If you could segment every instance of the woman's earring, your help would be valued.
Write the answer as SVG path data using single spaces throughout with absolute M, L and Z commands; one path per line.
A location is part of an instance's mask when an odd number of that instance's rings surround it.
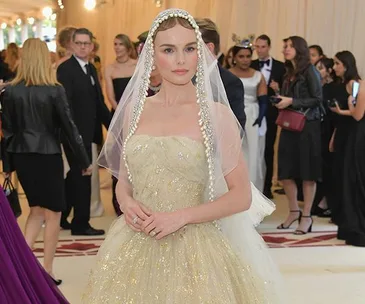
M 234 59 L 232 62 L 233 65 L 236 65 L 236 61 Z
M 156 70 L 156 66 L 154 64 L 152 67 L 152 70 Z

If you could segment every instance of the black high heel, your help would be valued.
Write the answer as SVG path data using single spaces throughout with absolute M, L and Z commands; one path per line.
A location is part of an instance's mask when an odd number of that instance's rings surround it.
M 55 286 L 58 286 L 62 284 L 62 280 L 61 279 L 57 279 L 57 280 L 52 278 L 53 282 L 57 285 Z
M 52 280 L 56 286 L 58 286 L 62 284 L 62 280 L 60 279 L 55 279 L 50 275 L 49 275 Z
M 302 216 L 302 211 L 300 210 L 290 210 L 290 214 L 291 213 L 299 212 L 299 217 L 291 222 L 289 225 L 290 226 L 284 226 L 284 223 L 280 224 L 277 228 L 278 229 L 289 229 L 292 224 L 297 221 L 300 223 Z
M 310 218 L 311 220 L 311 225 L 309 226 L 307 231 L 299 230 L 298 229 L 294 231 L 294 234 L 297 235 L 304 235 L 308 233 L 312 232 L 313 221 L 312 216 L 302 216 L 302 218 Z

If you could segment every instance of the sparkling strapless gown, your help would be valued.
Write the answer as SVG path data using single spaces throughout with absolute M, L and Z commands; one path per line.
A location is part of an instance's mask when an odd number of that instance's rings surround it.
M 87 289 L 83 298 L 83 303 L 91 304 L 96 303 L 120 304 L 124 303 L 145 304 L 266 304 L 271 302 L 264 298 L 262 291 L 264 283 L 257 279 L 250 266 L 243 264 L 219 229 L 212 223 L 189 225 L 161 240 L 157 240 L 142 233 L 136 233 L 127 226 L 122 215 L 113 224 L 98 254 L 97 263 L 92 271 Z M 141 201 L 149 208 L 155 211 L 171 211 L 204 203 L 204 193 L 208 175 L 204 147 L 202 143 L 183 137 L 153 137 L 145 135 L 135 135 L 130 140 L 126 150 L 127 160 L 134 182 L 133 186 L 135 199 Z

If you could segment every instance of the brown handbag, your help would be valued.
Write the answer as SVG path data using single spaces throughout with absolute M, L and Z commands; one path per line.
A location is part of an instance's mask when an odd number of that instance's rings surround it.
M 276 124 L 279 126 L 283 129 L 295 132 L 301 132 L 303 129 L 305 125 L 306 119 L 306 115 L 309 110 L 308 108 L 305 112 L 303 112 L 290 109 L 283 109 L 279 111 L 278 119 L 277 117 Z

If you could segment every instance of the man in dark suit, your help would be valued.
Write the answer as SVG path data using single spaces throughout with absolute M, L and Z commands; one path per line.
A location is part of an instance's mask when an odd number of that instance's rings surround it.
M 237 77 L 227 70 L 223 68 L 219 63 L 218 66 L 220 74 L 227 96 L 230 106 L 238 121 L 244 130 L 246 121 L 246 117 L 244 109 L 244 89 L 242 81 Z M 202 34 L 202 37 L 207 46 L 213 54 L 217 57 L 220 51 L 220 38 L 217 27 L 214 22 L 207 18 L 201 19 L 197 18 L 196 21 Z
M 95 67 L 89 63 L 89 56 L 93 49 L 92 34 L 89 30 L 82 28 L 76 30 L 73 35 L 72 40 L 74 48 L 74 55 L 58 67 L 57 73 L 58 79 L 65 89 L 72 114 L 75 122 L 83 139 L 84 144 L 91 160 L 92 158 L 92 153 L 91 149 L 92 143 L 102 144 L 102 123 L 108 128 L 111 118 L 111 114 L 104 102 L 104 98 L 102 92 Z M 68 210 L 62 214 L 61 227 L 65 229 L 71 229 L 72 235 L 101 235 L 105 233 L 104 230 L 98 230 L 91 227 L 89 223 L 90 217 L 91 183 L 91 176 L 82 176 L 81 169 L 78 165 L 70 147 L 66 140 L 62 142 L 68 162 L 70 166 L 70 170 L 67 175 L 65 187 Z M 71 224 L 67 223 L 67 218 L 72 207 L 74 208 L 74 217 Z
M 258 56 L 257 60 L 252 61 L 251 67 L 259 71 L 264 75 L 268 88 L 268 96 L 274 96 L 279 93 L 282 86 L 285 70 L 284 63 L 274 59 L 270 56 L 271 40 L 267 35 L 260 35 L 255 42 L 255 49 Z M 264 194 L 269 198 L 274 198 L 271 191 L 273 174 L 274 152 L 274 146 L 276 138 L 277 130 L 276 120 L 278 115 L 278 109 L 272 105 L 268 105 L 268 108 L 266 112 L 267 130 L 266 134 L 265 153 L 265 160 L 267 168 L 264 189 Z

